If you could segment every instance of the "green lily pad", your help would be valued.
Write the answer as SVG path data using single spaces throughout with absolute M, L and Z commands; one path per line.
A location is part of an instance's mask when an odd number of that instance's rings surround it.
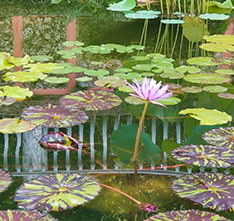
M 154 77 L 156 75 L 154 73 L 150 72 L 142 72 L 141 75 L 141 77 Z
M 135 7 L 136 5 L 136 1 L 134 0 L 123 0 L 117 3 L 109 4 L 109 8 L 108 6 L 107 10 L 116 11 L 129 11 Z
M 112 108 L 121 104 L 122 100 L 116 95 L 112 93 L 104 91 L 90 90 L 86 90 L 88 91 L 80 91 L 65 96 L 60 99 L 59 102 L 63 105 L 70 107 L 79 108 L 79 109 L 83 108 L 86 110 L 94 111 L 101 110 L 106 110 Z
M 222 3 L 217 1 L 210 1 L 207 3 L 209 7 L 211 6 L 215 6 L 214 5 L 218 7 L 218 8 L 225 9 L 232 9 L 233 5 L 231 0 L 227 0 Z
M 17 72 L 8 72 L 2 76 L 4 81 L 21 82 L 34 82 L 40 79 L 41 80 L 45 79 L 48 76 L 42 73 L 36 72 L 31 72 L 19 71 Z
M 202 90 L 207 91 L 211 93 L 222 93 L 228 90 L 226 87 L 218 86 L 219 85 L 215 86 L 208 86 L 202 88 L 204 89 Z
M 95 85 L 101 87 L 109 87 L 116 88 L 121 86 L 125 86 L 126 84 L 127 83 L 123 80 L 119 78 L 114 76 L 109 76 L 111 77 L 105 77 L 102 79 L 98 80 L 94 82 Z
M 125 98 L 125 102 L 130 103 L 128 104 L 138 105 L 145 104 L 145 101 L 140 99 L 136 97 L 130 96 L 129 96 Z
M 230 93 L 219 93 L 217 96 L 221 98 L 233 100 L 234 98 L 234 94 Z
M 196 73 L 202 72 L 201 71 L 201 69 L 193 66 L 187 66 L 184 65 L 180 66 L 174 69 L 178 72 L 180 73 L 184 73 L 183 74 L 187 72 L 191 74 Z
M 4 91 L 3 92 L 1 96 L 6 96 L 14 98 L 18 101 L 22 101 L 23 100 L 27 97 L 31 97 L 33 94 L 34 93 L 27 88 L 22 88 L 18 86 L 16 86 L 12 87 L 7 85 L 5 86 L 0 87 L 0 90 Z
M 215 73 L 226 75 L 234 75 L 234 71 L 230 69 L 219 69 L 214 71 L 217 72 Z
M 33 130 L 36 126 L 36 125 L 32 123 L 19 118 L 5 118 L 0 120 L 0 132 L 6 134 L 18 133 L 22 133 L 24 132 Z
M 163 19 L 159 21 L 162 23 L 167 24 L 184 24 L 184 21 L 179 19 Z
M 48 77 L 43 80 L 46 82 L 52 84 L 61 84 L 69 82 L 70 79 L 66 77 L 58 77 L 60 78 L 56 77 Z
M 184 74 L 183 73 L 179 73 L 173 72 L 175 73 L 169 73 L 165 72 L 161 74 L 160 75 L 161 78 L 176 79 L 180 79 L 184 77 Z
M 9 62 L 8 59 L 10 58 L 10 54 L 3 52 L 1 52 L 0 55 L 0 71 L 6 69 L 10 69 L 14 67 L 15 65 Z
M 221 84 L 229 82 L 230 80 L 231 79 L 226 76 L 222 76 L 218 74 L 211 73 L 208 73 L 204 74 L 190 74 L 184 77 L 184 80 L 192 83 L 205 84 Z
M 217 20 L 226 20 L 231 16 L 223 14 L 210 13 L 212 14 L 207 13 L 205 14 L 198 15 L 200 16 L 198 17 L 202 19 Z
M 89 63 L 95 66 L 99 66 L 104 64 L 104 62 L 100 61 L 92 61 Z
M 110 72 L 108 70 L 102 69 L 98 69 L 97 71 L 93 70 L 88 70 L 87 68 L 84 72 L 84 74 L 85 74 L 89 76 L 95 77 L 108 75 Z
M 70 66 L 62 68 L 52 70 L 50 73 L 57 74 L 63 74 L 76 73 L 80 73 L 86 71 L 87 69 L 82 67 L 76 66 Z
M 118 68 L 114 70 L 115 72 L 126 73 L 130 72 L 133 70 L 129 68 Z
M 39 62 L 34 64 L 29 64 L 22 66 L 25 68 L 30 68 L 28 69 L 32 72 L 36 72 L 51 73 L 52 70 L 61 68 L 63 67 L 59 67 L 56 63 L 42 63 Z
M 4 93 L 0 91 L 0 106 L 3 105 L 10 105 L 16 102 L 16 99 L 11 97 L 8 97 L 4 96 Z M 2 93 L 2 97 L 1 95 Z
M 151 71 L 152 68 L 156 66 L 153 64 L 138 64 L 132 67 L 134 70 L 143 71 Z
M 132 125 L 122 125 L 118 128 L 119 129 L 112 132 L 110 144 L 113 151 L 116 153 L 120 160 L 124 165 L 131 164 L 132 164 L 132 160 L 134 149 L 137 131 L 138 130 L 138 126 L 134 124 Z M 142 148 L 143 149 L 139 151 L 138 157 L 138 161 L 144 163 L 150 163 L 159 162 L 161 155 L 160 147 L 154 144 L 151 139 L 149 135 L 144 133 L 141 133 L 139 146 L 143 144 Z
M 205 43 L 201 45 L 200 44 L 200 48 L 207 51 L 216 52 L 227 52 L 229 51 L 234 52 L 234 46 L 229 44 L 224 43 L 226 44 L 209 43 Z
M 111 49 L 105 45 L 97 46 L 99 45 L 91 45 L 89 46 L 88 46 L 84 48 L 82 48 L 82 50 L 88 52 L 96 54 L 107 54 L 111 53 Z
M 33 60 L 27 55 L 23 56 L 25 57 L 16 57 L 18 58 L 11 56 L 8 58 L 8 62 L 14 64 L 15 66 L 19 66 L 27 64 L 31 62 Z
M 146 61 L 150 60 L 150 58 L 146 56 L 142 56 L 138 55 L 139 56 L 133 56 L 132 58 L 137 61 Z
M 127 86 L 122 86 L 118 87 L 118 90 L 123 92 L 130 93 L 134 92 L 130 87 L 126 85 Z M 132 97 L 132 96 L 131 95 L 131 97 Z
M 198 93 L 202 92 L 202 88 L 194 86 L 190 86 L 192 87 L 185 87 L 181 88 L 181 90 L 187 93 Z
M 211 35 L 209 36 L 205 36 L 204 39 L 208 42 L 223 44 L 223 43 L 228 44 L 233 44 L 234 46 L 234 39 L 232 35 Z
M 9 174 L 4 172 L 4 171 L 0 169 L 0 177 L 1 175 L 0 184 L 0 193 L 6 190 L 8 187 L 12 182 L 12 180 Z M 0 217 L 1 219 L 1 215 Z
M 197 42 L 202 41 L 202 40 L 205 35 L 209 35 L 209 33 L 207 29 L 207 24 L 206 26 L 205 21 L 200 19 L 199 17 L 195 16 L 185 16 L 183 20 L 184 20 L 185 23 L 182 25 L 183 29 L 183 33 L 186 38 L 190 41 L 193 42 Z
M 94 178 L 83 175 L 73 174 L 61 174 L 57 173 L 57 174 L 41 176 L 36 179 L 30 180 L 29 182 L 25 183 L 16 191 L 15 200 L 20 208 L 30 210 L 53 211 L 60 211 L 65 209 L 72 208 L 85 203 L 95 198 L 100 190 L 100 186 Z
M 63 42 L 63 45 L 67 47 L 73 47 L 74 46 L 79 47 L 84 45 L 84 43 L 79 41 L 65 41 L 67 42 Z
M 80 78 L 76 78 L 75 80 L 81 82 L 88 82 L 92 80 L 94 78 L 88 77 L 78 77 Z
M 152 59 L 153 58 L 165 58 L 166 56 L 162 54 L 158 53 L 149 53 L 151 54 L 147 54 L 146 57 L 148 57 Z
M 135 72 L 131 72 L 126 74 L 124 73 L 115 73 L 114 76 L 120 78 L 121 79 L 128 80 L 132 80 L 136 78 L 136 79 L 141 78 L 141 75 L 139 73 Z
M 38 55 L 36 56 L 31 56 L 31 59 L 38 62 L 44 62 L 49 61 L 53 59 L 53 57 L 46 55 Z
M 137 11 L 127 11 L 125 12 L 125 16 L 126 18 L 137 19 L 154 19 L 158 17 L 159 16 L 157 15 L 162 13 L 158 11 L 148 10 L 139 10 Z
M 232 120 L 232 117 L 225 113 L 226 112 L 221 112 L 215 109 L 209 110 L 211 109 L 199 108 L 187 108 L 189 109 L 182 110 L 178 113 L 181 114 L 189 114 L 189 116 L 198 120 L 200 120 L 200 125 L 209 125 L 224 124 Z
M 206 66 L 216 66 L 220 64 L 212 61 L 213 57 L 193 57 L 195 58 L 191 58 L 187 60 L 187 63 L 191 65 Z
M 157 100 L 157 102 L 167 106 L 171 105 L 175 105 L 181 102 L 181 100 L 179 98 L 175 97 L 168 97 L 170 98 L 165 98 L 161 100 Z

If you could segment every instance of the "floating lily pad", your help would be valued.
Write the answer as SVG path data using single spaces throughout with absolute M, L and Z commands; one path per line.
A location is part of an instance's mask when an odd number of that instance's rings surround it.
M 0 211 L 0 219 L 4 221 L 12 220 L 12 221 L 16 220 L 33 221 L 37 220 L 44 221 L 55 221 L 55 219 L 44 213 L 42 213 L 35 211 L 31 211 L 13 210 L 8 210 L 6 211 Z
M 234 207 L 234 198 L 232 195 L 234 192 L 234 176 L 217 173 L 199 173 L 201 174 L 186 175 L 173 181 L 171 188 L 172 188 L 175 193 L 181 197 L 192 201 L 206 207 L 217 210 L 229 210 L 233 211 Z
M 121 67 L 123 68 L 118 68 L 114 70 L 115 72 L 126 73 L 130 72 L 133 70 L 129 68 L 125 68 Z
M 65 41 L 67 42 L 63 42 L 63 45 L 67 47 L 73 47 L 74 46 L 79 47 L 84 45 L 84 43 L 79 41 Z
M 85 74 L 89 76 L 97 77 L 100 76 L 104 76 L 109 74 L 109 71 L 104 69 L 100 69 L 96 71 L 94 70 L 85 70 L 84 73 Z
M 100 61 L 92 61 L 89 63 L 95 66 L 99 66 L 104 64 L 104 62 Z
M 94 78 L 88 77 L 78 77 L 80 78 L 76 78 L 75 80 L 81 82 L 88 82 L 92 80 Z
M 234 64 L 234 58 L 232 57 L 217 57 L 219 58 L 214 58 L 212 59 L 214 63 L 215 62 L 219 64 L 223 64 L 232 65 Z
M 56 77 L 48 77 L 44 79 L 45 82 L 53 84 L 60 84 L 67 83 L 70 79 L 66 77 L 58 77 L 60 78 Z
M 230 127 L 222 128 L 222 127 L 217 129 L 213 129 L 204 133 L 202 137 L 207 143 L 214 145 L 218 147 L 225 147 L 234 150 L 234 127 Z
M 35 56 L 31 56 L 31 59 L 35 61 L 42 62 L 44 62 L 49 61 L 53 59 L 53 57 L 46 55 L 39 55 Z
M 41 80 L 45 79 L 48 76 L 42 73 L 36 72 L 31 72 L 19 71 L 17 72 L 8 72 L 2 76 L 4 81 L 21 82 L 34 82 L 40 79 Z
M 31 106 L 28 108 L 24 109 L 22 114 L 21 117 L 26 120 L 35 124 L 38 126 L 50 127 L 55 128 L 65 127 L 72 126 L 82 123 L 86 122 L 88 119 L 87 115 L 82 111 L 77 109 L 73 109 L 70 107 L 60 106 L 49 104 L 48 105 L 42 106 Z
M 151 71 L 151 69 L 156 65 L 150 64 L 136 64 L 138 65 L 131 67 L 135 70 L 144 71 Z
M 216 109 L 210 110 L 211 109 L 199 108 L 187 108 L 189 109 L 182 110 L 178 113 L 181 114 L 189 114 L 190 116 L 190 117 L 200 120 L 200 125 L 211 125 L 224 124 L 232 120 L 232 117 L 227 114 L 224 112 L 217 111 Z
M 162 78 L 175 79 L 180 79 L 184 77 L 184 74 L 182 73 L 177 73 L 179 72 L 175 73 L 177 72 L 171 73 L 163 72 L 165 73 L 160 74 L 161 79 Z
M 51 73 L 52 70 L 61 68 L 63 67 L 59 66 L 55 63 L 43 63 L 37 62 L 39 63 L 31 64 L 24 65 L 24 68 L 29 68 L 30 72 L 36 72 Z
M 218 74 L 210 73 L 203 74 L 204 73 L 200 74 L 190 74 L 185 76 L 184 79 L 184 80 L 192 83 L 205 84 L 221 84 L 229 82 L 230 80 L 231 79 L 226 76 L 222 76 Z
M 86 110 L 94 111 L 101 110 L 106 110 L 116 106 L 120 105 L 122 101 L 121 100 L 118 96 L 112 93 L 104 91 L 88 90 L 86 91 L 79 91 L 66 96 L 60 99 L 60 103 L 66 106 L 79 108 L 83 108 Z
M 202 92 L 202 88 L 194 86 L 190 86 L 192 87 L 185 87 L 181 88 L 181 90 L 187 93 L 198 93 Z
M 82 67 L 76 66 L 68 66 L 66 67 L 65 67 L 57 69 L 52 70 L 51 73 L 56 74 L 65 74 L 74 73 L 78 73 L 86 71 L 87 69 Z
M 79 147 L 78 146 L 79 142 L 75 139 L 72 137 L 65 134 L 60 131 L 56 132 L 50 132 L 49 134 L 42 136 L 40 140 L 39 141 L 40 144 L 43 149 L 51 151 L 60 151 L 69 150 L 73 151 L 78 152 Z
M 214 71 L 217 72 L 215 73 L 226 75 L 234 75 L 234 71 L 230 69 L 219 69 Z
M 216 168 L 223 168 L 230 167 L 234 165 L 234 151 L 227 148 L 223 146 L 223 147 L 210 146 L 206 145 L 191 145 L 187 146 L 183 146 L 172 151 L 171 154 L 175 159 L 183 162 L 187 164 L 191 164 L 197 166 L 209 167 Z
M 136 5 L 136 1 L 134 0 L 123 0 L 117 3 L 109 4 L 109 8 L 108 6 L 107 10 L 116 11 L 129 11 L 135 7 Z
M 169 86 L 168 90 L 169 88 L 169 90 L 173 90 L 180 89 L 182 86 L 180 84 L 168 83 L 164 84 Z
M 225 218 L 218 215 L 214 213 L 204 211 L 194 210 L 180 210 L 178 211 L 172 211 L 163 213 L 159 213 L 148 218 L 147 219 L 146 221 L 187 221 L 193 221 L 197 220 L 197 221 L 201 220 L 206 221 L 216 221 L 214 220 L 221 221 L 227 221 L 229 220 Z
M 186 73 L 187 72 L 191 74 L 196 73 L 202 72 L 201 71 L 201 69 L 193 66 L 187 66 L 183 65 L 181 66 L 180 66 L 174 69 L 177 70 L 175 71 L 182 73 Z
M 221 98 L 233 100 L 231 99 L 234 99 L 234 94 L 230 93 L 219 93 L 217 96 Z
M 212 14 L 208 13 L 205 13 L 207 14 L 203 14 L 199 15 L 199 18 L 203 19 L 216 20 L 227 20 L 230 16 L 228 15 L 222 14 L 210 13 Z
M 213 57 L 193 57 L 195 58 L 191 58 L 187 60 L 187 63 L 191 65 L 206 66 L 216 66 L 220 64 L 216 62 L 214 62 L 212 61 Z
M 168 97 L 170 98 L 166 98 L 159 100 L 157 100 L 157 102 L 167 106 L 171 105 L 175 105 L 181 102 L 181 100 L 179 98 L 175 97 Z
M 145 101 L 140 99 L 136 97 L 130 96 L 129 96 L 125 98 L 125 101 L 130 104 L 137 105 L 145 104 Z
M 160 14 L 162 13 L 158 11 L 148 10 L 140 10 L 136 11 L 129 11 L 125 12 L 125 17 L 133 19 L 153 19 L 157 18 L 159 14 Z
M 232 35 L 211 35 L 209 36 L 205 36 L 204 39 L 208 42 L 223 44 L 229 44 L 234 45 L 234 39 Z
M 27 88 L 22 88 L 18 86 L 16 86 L 12 87 L 7 85 L 5 86 L 0 87 L 0 90 L 4 91 L 2 92 L 4 93 L 0 93 L 0 96 L 6 96 L 14 98 L 18 101 L 22 101 L 23 100 L 27 98 L 25 97 L 31 97 L 33 94 L 34 93 Z
M 118 87 L 118 90 L 124 92 L 129 93 L 133 93 L 134 92 L 130 87 L 126 85 L 127 86 L 124 86 Z M 132 95 L 131 97 L 133 97 Z
M 16 192 L 15 201 L 18 202 L 18 206 L 23 209 L 33 210 L 48 211 L 60 211 L 65 209 L 72 208 L 85 203 L 95 198 L 101 188 L 94 178 L 82 175 L 74 174 L 61 174 L 57 173 L 59 174 L 42 176 L 37 179 L 31 180 L 28 182 L 23 184 Z
M 142 72 L 141 75 L 141 77 L 154 77 L 156 75 L 154 73 L 150 72 Z
M 16 99 L 11 97 L 1 96 L 1 90 L 0 93 L 0 106 L 3 105 L 10 105 L 16 102 Z M 4 94 L 3 92 L 2 94 Z
M 200 44 L 200 48 L 207 51 L 216 52 L 227 52 L 229 51 L 234 52 L 234 46 L 229 44 L 223 44 L 209 43 L 205 43 L 201 45 Z
M 182 24 L 185 22 L 183 20 L 177 19 L 164 19 L 160 20 L 161 23 L 168 24 Z
M 202 90 L 207 91 L 211 93 L 220 93 L 224 92 L 228 90 L 226 87 L 218 86 L 207 86 L 202 88 L 204 89 Z
M 0 193 L 7 189 L 8 187 L 12 182 L 12 180 L 9 174 L 4 172 L 4 171 L 0 169 L 0 178 L 1 176 L 0 183 Z M 1 214 L 0 217 L 1 219 Z
M 8 59 L 10 58 L 10 54 L 3 52 L 1 52 L 0 55 L 0 71 L 6 69 L 10 69 L 14 67 L 15 65 L 9 62 Z
M 125 86 L 126 84 L 127 83 L 123 80 L 119 78 L 114 76 L 109 76 L 111 77 L 105 77 L 102 79 L 98 80 L 94 82 L 95 85 L 101 87 L 109 87 L 116 88 L 121 86 Z
M 18 133 L 22 133 L 24 132 L 33 130 L 36 126 L 36 125 L 32 123 L 19 118 L 5 118 L 0 120 L 0 132 L 6 134 Z
M 132 58 L 137 61 L 146 61 L 150 60 L 150 58 L 146 56 L 142 56 L 138 55 L 139 56 L 133 56 Z
M 135 72 L 131 72 L 127 73 L 126 74 L 124 73 L 115 73 L 114 76 L 124 80 L 131 80 L 141 78 L 141 75 L 139 73 Z

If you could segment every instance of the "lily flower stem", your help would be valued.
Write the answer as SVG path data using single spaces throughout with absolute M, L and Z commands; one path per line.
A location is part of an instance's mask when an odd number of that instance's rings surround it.
M 121 191 L 121 190 L 115 188 L 105 184 L 100 184 L 100 186 L 102 186 L 106 188 L 114 191 L 119 193 L 133 201 L 139 205 L 141 205 L 141 202 L 137 200 L 131 196 L 126 193 Z
M 139 150 L 139 147 L 140 137 L 143 125 L 146 113 L 149 102 L 149 101 L 146 100 L 143 112 L 142 113 L 141 119 L 139 125 L 136 137 L 135 145 L 134 150 L 133 160 L 134 164 L 134 171 L 136 174 L 137 170 L 137 158 Z

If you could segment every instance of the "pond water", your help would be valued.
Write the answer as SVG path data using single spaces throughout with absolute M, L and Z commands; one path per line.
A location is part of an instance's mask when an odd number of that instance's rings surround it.
M 88 173 L 99 182 L 121 190 L 140 201 L 156 205 L 158 212 L 193 209 L 214 212 L 230 220 L 234 220 L 234 212 L 224 211 L 217 211 L 194 204 L 177 196 L 171 189 L 172 181 L 185 174 L 207 171 L 233 175 L 233 162 L 229 169 L 205 168 L 201 163 L 194 166 L 183 164 L 171 156 L 170 152 L 182 144 L 187 145 L 207 144 L 202 138 L 203 133 L 215 128 L 232 126 L 234 113 L 233 88 L 233 51 L 234 40 L 221 37 L 215 40 L 207 40 L 206 35 L 223 34 L 232 35 L 234 30 L 233 20 L 204 20 L 196 16 L 182 16 L 175 13 L 174 17 L 177 21 L 161 22 L 166 16 L 156 19 L 127 19 L 122 12 L 111 12 L 106 10 L 108 3 L 93 1 L 85 3 L 72 1 L 68 3 L 64 1 L 56 6 L 43 1 L 26 5 L 22 2 L 18 4 L 6 2 L 0 3 L 2 11 L 8 10 L 6 14 L 0 14 L 1 37 L 0 42 L 1 53 L 0 106 L 0 118 L 17 118 L 18 120 L 10 126 L 0 124 L 0 168 L 12 174 L 13 182 L 8 189 L 1 193 L 0 210 L 17 209 L 17 204 L 14 200 L 16 190 L 25 182 L 41 174 L 68 173 Z M 66 107 L 70 101 L 61 101 L 65 95 L 79 90 L 83 91 L 90 88 L 96 93 L 113 93 L 123 100 L 122 104 L 118 101 L 100 96 L 105 102 L 117 107 L 100 111 L 97 104 L 90 98 L 84 101 L 91 106 L 86 112 L 89 119 L 72 124 L 75 120 L 72 115 L 68 125 L 46 126 L 38 123 L 36 128 L 26 129 L 27 125 L 21 126 L 25 132 L 16 132 L 17 125 L 26 117 L 20 115 L 30 106 L 54 104 L 58 105 L 64 102 Z M 154 214 L 142 211 L 137 204 L 121 194 L 102 187 L 97 197 L 86 204 L 59 212 L 50 212 L 51 216 L 60 220 L 143 220 Z M 153 78 L 165 84 L 170 84 L 169 89 L 174 95 L 173 99 L 166 102 L 167 108 L 162 108 L 150 103 L 146 114 L 146 118 L 143 126 L 144 138 L 142 142 L 149 150 L 144 152 L 144 146 L 139 152 L 139 174 L 134 176 L 132 157 L 136 134 L 144 105 L 134 100 L 127 101 L 129 90 L 120 83 L 130 81 L 139 76 Z M 42 136 L 52 132 L 60 131 L 79 140 L 78 151 L 68 150 L 59 152 L 42 150 L 38 142 Z M 118 81 L 112 79 L 105 82 L 94 83 L 107 75 L 113 75 L 118 78 L 120 86 L 113 86 Z M 53 112 L 53 120 L 59 122 L 63 113 L 68 110 L 62 109 L 59 113 L 49 110 L 46 114 Z M 16 86 L 32 90 L 26 92 L 14 90 L 6 93 L 6 86 Z M 12 75 L 8 72 L 28 71 L 31 67 L 29 77 Z M 234 131 L 227 140 L 233 142 Z M 82 150 L 86 150 L 83 142 L 89 146 L 86 154 Z M 205 187 L 204 183 L 196 178 L 199 185 Z M 21 60 L 13 60 L 26 55 L 30 55 Z M 187 10 L 192 10 L 193 5 L 189 3 Z M 160 5 L 156 5 L 154 9 L 161 10 Z M 202 10 L 198 4 L 196 10 Z M 178 20 L 185 22 L 183 26 Z M 230 162 L 234 161 L 232 154 Z M 234 210 L 233 204 L 229 210 Z M 175 5 L 175 12 L 179 5 Z M 185 113 L 178 113 L 183 109 Z M 186 113 L 193 117 L 187 117 Z M 75 45 L 70 42 L 76 41 Z

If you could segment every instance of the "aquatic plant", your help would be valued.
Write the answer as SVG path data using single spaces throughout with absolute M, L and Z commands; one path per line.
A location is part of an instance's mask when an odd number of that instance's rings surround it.
M 1 176 L 0 183 L 0 193 L 6 190 L 8 186 L 12 183 L 12 180 L 9 174 L 4 172 L 4 171 L 0 169 L 0 178 Z
M 130 93 L 130 95 L 141 99 L 145 101 L 145 104 L 138 129 L 136 139 L 134 150 L 133 161 L 134 161 L 135 173 L 137 169 L 137 158 L 139 149 L 139 145 L 140 137 L 141 132 L 148 105 L 151 103 L 161 106 L 165 107 L 166 106 L 156 101 L 159 100 L 171 97 L 174 93 L 167 93 L 168 87 L 167 85 L 162 87 L 161 86 L 161 82 L 157 82 L 153 79 L 150 80 L 145 77 L 143 80 L 141 86 L 137 80 L 134 80 L 135 84 L 133 84 L 127 83 L 130 88 L 134 91 L 134 93 Z

